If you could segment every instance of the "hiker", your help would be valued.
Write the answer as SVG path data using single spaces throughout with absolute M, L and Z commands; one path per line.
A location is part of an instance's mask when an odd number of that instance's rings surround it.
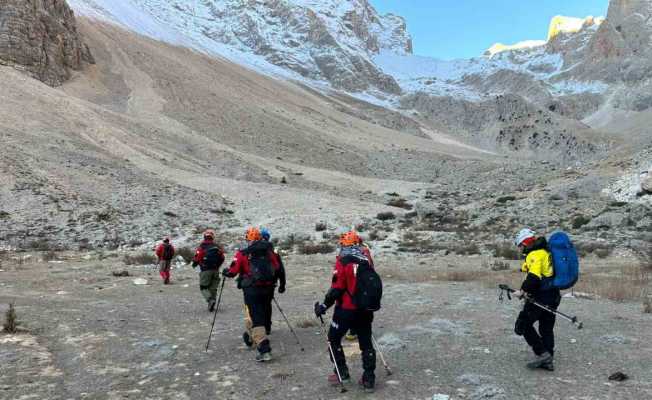
M 164 284 L 166 285 L 170 283 L 171 272 L 170 274 L 172 260 L 175 254 L 175 250 L 173 246 L 170 242 L 170 237 L 165 237 L 160 245 L 156 249 L 155 253 L 158 259 L 159 272 Z
M 273 254 L 277 262 L 280 266 L 280 271 L 282 271 L 282 281 L 280 277 L 279 278 L 282 283 L 279 287 L 279 293 L 282 294 L 286 291 L 285 278 L 285 270 L 284 265 L 282 259 L 280 255 L 276 249 L 272 248 Z M 265 325 L 266 331 L 266 335 L 271 335 L 272 317 L 272 309 L 273 308 L 269 307 Z M 261 236 L 263 240 L 270 243 L 271 237 L 270 231 L 266 228 L 260 228 Z
M 328 334 L 328 338 L 334 355 L 333 360 L 337 367 L 332 375 L 327 378 L 332 385 L 340 383 L 337 373 L 339 371 L 342 382 L 350 382 L 350 375 L 341 341 L 345 334 L 351 327 L 357 332 L 359 345 L 362 355 L 363 375 L 359 382 L 367 392 L 373 392 L 375 385 L 376 352 L 372 342 L 372 332 L 373 312 L 365 309 L 359 309 L 354 300 L 356 293 L 356 278 L 357 272 L 362 265 L 372 268 L 369 261 L 360 246 L 360 239 L 356 232 L 351 231 L 342 235 L 339 240 L 340 250 L 333 271 L 331 287 L 325 296 L 323 303 L 316 303 L 314 311 L 318 318 L 324 315 L 329 308 L 335 304 L 331 325 Z
M 208 311 L 213 312 L 215 308 L 217 291 L 220 281 L 219 268 L 223 263 L 225 259 L 223 249 L 219 245 L 215 243 L 215 232 L 209 229 L 203 233 L 203 241 L 196 250 L 192 263 L 193 268 L 200 266 L 199 282 L 200 290 L 208 305 Z
M 278 293 L 285 293 L 285 271 L 270 242 L 263 240 L 261 233 L 257 228 L 248 228 L 245 235 L 246 247 L 238 251 L 234 256 L 231 265 L 223 270 L 223 276 L 232 278 L 237 276 L 238 288 L 243 290 L 245 309 L 245 331 L 242 337 L 245 344 L 251 348 L 255 346 L 257 350 L 256 361 L 265 362 L 272 360 L 270 340 L 267 336 L 267 326 L 271 318 L 273 297 L 277 282 L 279 283 Z
M 363 241 L 362 237 L 358 236 L 358 245 L 360 246 L 361 250 L 365 256 L 368 260 L 371 267 L 374 268 L 374 262 L 371 253 L 370 249 Z M 353 341 L 357 340 L 357 334 L 354 328 L 350 328 L 349 332 L 345 336 L 346 341 Z
M 547 248 L 547 242 L 545 237 L 537 237 L 531 229 L 523 229 L 518 234 L 515 240 L 515 244 L 525 257 L 521 270 L 527 274 L 519 290 L 513 293 L 516 297 L 525 298 L 526 302 L 515 323 L 515 334 L 524 337 L 526 341 L 531 347 L 536 356 L 535 360 L 527 364 L 530 369 L 540 368 L 554 372 L 554 336 L 555 314 L 544 310 L 526 301 L 530 299 L 556 310 L 561 302 L 560 290 L 547 284 L 547 280 L 552 279 L 554 275 L 552 259 L 551 255 Z M 538 321 L 538 333 L 533 325 Z

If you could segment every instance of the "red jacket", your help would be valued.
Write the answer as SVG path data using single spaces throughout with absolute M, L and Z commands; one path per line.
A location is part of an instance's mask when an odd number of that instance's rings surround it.
M 234 256 L 230 266 L 226 273 L 227 276 L 233 277 L 239 275 L 240 280 L 246 279 L 251 277 L 251 271 L 249 257 L 247 254 L 247 250 L 251 248 L 251 246 L 247 249 L 239 250 Z M 277 280 L 280 281 L 280 286 L 284 287 L 286 283 L 285 270 L 280 256 L 274 250 L 270 243 L 266 251 L 267 251 L 267 256 L 271 263 L 276 273 Z M 255 285 L 262 286 L 275 285 L 277 282 L 259 282 Z
M 357 263 L 350 258 L 347 263 L 343 262 L 341 257 L 338 254 L 333 271 L 333 275 L 331 287 L 326 296 L 324 303 L 328 308 L 334 303 L 343 309 L 353 311 L 358 310 L 352 298 L 356 291 L 356 279 Z M 374 265 L 369 248 L 365 246 L 360 246 L 360 252 L 368 259 L 370 267 L 374 269 Z
M 162 243 L 158 245 L 155 251 L 155 253 L 159 260 L 162 260 L 163 258 L 165 245 L 167 245 L 164 243 Z M 170 259 L 174 257 L 175 251 L 175 249 L 173 245 L 171 244 L 168 245 L 172 248 L 172 256 Z
M 200 265 L 202 271 L 206 270 L 202 264 L 204 257 L 206 253 L 206 249 L 213 246 L 217 246 L 220 251 L 220 257 L 221 259 L 215 269 L 218 269 L 222 264 L 224 260 L 224 255 L 221 247 L 216 244 L 213 240 L 204 240 L 196 250 L 192 263 L 193 267 Z

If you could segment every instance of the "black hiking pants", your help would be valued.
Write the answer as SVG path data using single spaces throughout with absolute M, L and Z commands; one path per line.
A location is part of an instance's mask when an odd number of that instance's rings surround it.
M 264 353 L 271 350 L 270 344 L 266 334 L 266 326 L 271 325 L 272 303 L 274 295 L 274 286 L 254 287 L 243 288 L 245 306 L 246 306 L 246 326 L 254 343 L 260 352 Z
M 372 337 L 372 331 L 373 313 L 365 311 L 351 311 L 336 307 L 333 316 L 328 336 L 335 358 L 336 363 L 343 378 L 349 377 L 349 373 L 343 348 L 341 343 L 343 338 L 350 329 L 354 329 L 358 336 L 359 347 L 362 353 L 363 375 L 363 379 L 368 382 L 375 383 L 376 352 L 373 346 Z
M 554 328 L 556 320 L 556 315 L 541 308 L 527 301 L 518 317 L 515 326 L 515 333 L 520 336 L 523 336 L 528 344 L 536 355 L 540 355 L 547 352 L 554 356 L 555 337 L 554 339 Z M 560 303 L 560 297 L 557 298 L 545 305 L 555 310 L 557 309 Z M 538 321 L 538 332 L 533 326 Z

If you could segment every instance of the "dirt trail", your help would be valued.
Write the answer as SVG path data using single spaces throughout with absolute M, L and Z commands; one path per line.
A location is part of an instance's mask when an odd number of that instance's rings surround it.
M 286 259 L 290 276 L 287 294 L 276 296 L 293 323 L 306 351 L 301 353 L 280 315 L 275 309 L 272 342 L 275 361 L 264 366 L 253 361 L 254 354 L 242 344 L 241 294 L 230 281 L 227 285 L 209 353 L 203 351 L 212 319 L 198 293 L 196 273 L 187 266 L 173 272 L 173 285 L 163 286 L 152 266 L 124 267 L 118 257 L 101 260 L 71 260 L 61 263 L 29 263 L 0 272 L 2 310 L 9 301 L 15 301 L 19 318 L 31 333 L 11 336 L 0 335 L 0 399 L 216 399 L 431 399 L 435 393 L 449 395 L 451 399 L 643 399 L 652 397 L 652 373 L 649 362 L 652 357 L 652 317 L 640 313 L 640 305 L 564 298 L 561 309 L 584 318 L 587 327 L 580 331 L 561 321 L 557 323 L 557 372 L 529 371 L 523 365 L 532 357 L 522 339 L 511 332 L 518 309 L 517 302 L 497 303 L 497 291 L 475 283 L 436 282 L 425 279 L 412 284 L 399 277 L 416 267 L 411 258 L 378 258 L 386 288 L 384 306 L 374 324 L 375 333 L 395 374 L 387 378 L 379 361 L 377 394 L 365 395 L 353 384 L 344 396 L 324 381 L 330 367 L 323 338 L 311 312 L 312 302 L 321 299 L 328 283 L 330 256 L 292 256 Z M 354 379 L 360 375 L 359 351 L 352 342 L 346 346 Z M 624 383 L 608 382 L 608 375 L 620 370 L 632 377 Z M 454 261 L 448 260 L 419 266 L 426 275 Z M 112 278 L 111 271 L 127 269 L 132 277 Z M 133 285 L 135 276 L 149 279 L 147 286 Z M 458 268 L 470 261 L 460 258 Z

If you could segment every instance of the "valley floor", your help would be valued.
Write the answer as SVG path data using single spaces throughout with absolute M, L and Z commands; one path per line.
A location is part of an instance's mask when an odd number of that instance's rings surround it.
M 520 305 L 515 301 L 499 303 L 491 278 L 473 282 L 441 281 L 435 277 L 479 264 L 478 257 L 461 257 L 449 260 L 417 259 L 414 255 L 377 258 L 386 288 L 383 308 L 376 316 L 374 331 L 395 374 L 386 377 L 379 359 L 377 393 L 367 396 L 352 384 L 345 395 L 327 385 L 326 376 L 331 370 L 324 338 L 311 312 L 313 302 L 321 299 L 328 285 L 332 256 L 289 256 L 286 261 L 289 274 L 288 292 L 277 297 L 307 350 L 301 352 L 276 309 L 271 339 L 275 361 L 262 365 L 253 361 L 254 353 L 242 345 L 242 296 L 231 280 L 227 283 L 209 352 L 203 351 L 212 319 L 200 297 L 196 273 L 187 265 L 173 271 L 173 285 L 164 286 L 152 266 L 125 266 L 117 255 L 102 258 L 69 254 L 64 261 L 47 262 L 28 259 L 19 264 L 3 262 L 0 273 L 0 310 L 4 315 L 8 302 L 15 302 L 19 321 L 26 331 L 15 335 L 0 334 L 0 399 L 353 399 L 430 399 L 437 393 L 456 399 L 652 399 L 652 314 L 642 314 L 640 303 L 617 303 L 605 300 L 565 298 L 560 309 L 584 320 L 586 329 L 578 330 L 563 321 L 557 321 L 557 369 L 554 373 L 528 370 L 523 365 L 532 357 L 522 338 L 513 335 L 512 327 Z M 358 347 L 350 342 L 346 348 L 354 380 L 361 372 Z M 620 370 L 631 378 L 621 383 L 608 381 L 608 376 Z M 130 277 L 114 277 L 111 272 L 128 270 Z M 503 272 L 505 278 L 514 284 L 519 275 Z M 134 278 L 147 278 L 148 285 L 134 285 Z

